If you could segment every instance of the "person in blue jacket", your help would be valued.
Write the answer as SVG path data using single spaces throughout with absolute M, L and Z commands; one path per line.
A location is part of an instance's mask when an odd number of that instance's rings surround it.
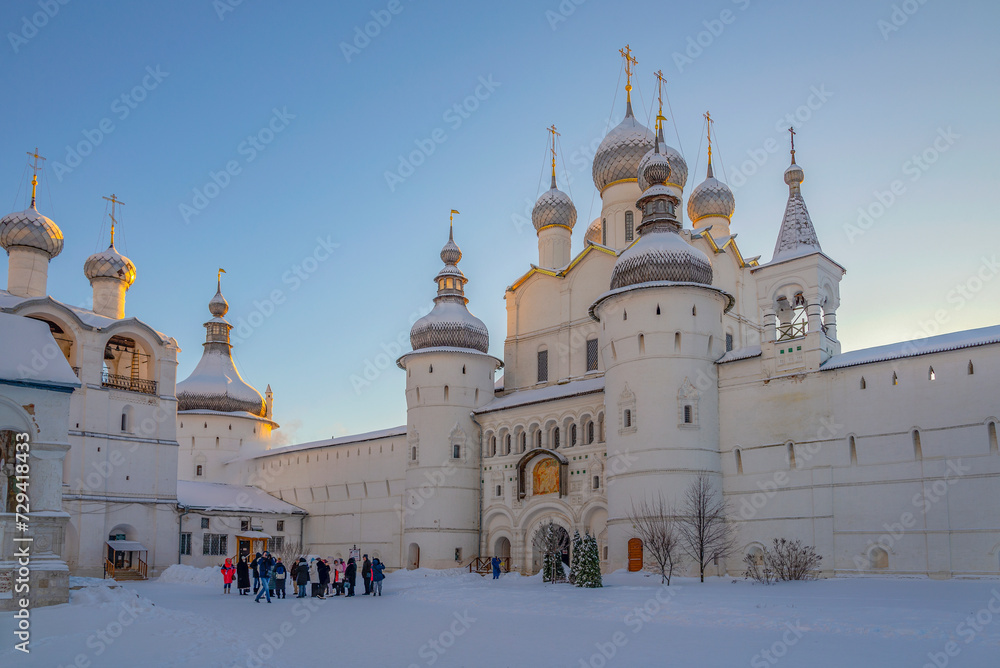
M 377 557 L 373 559 L 372 568 L 373 577 L 372 588 L 372 596 L 382 596 L 382 583 L 385 578 L 384 571 L 385 565 Z

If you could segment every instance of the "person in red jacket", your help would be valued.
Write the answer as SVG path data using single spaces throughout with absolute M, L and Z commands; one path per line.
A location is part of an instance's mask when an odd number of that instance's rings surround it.
M 231 594 L 231 587 L 236 570 L 232 564 L 231 559 L 227 558 L 225 561 L 225 565 L 220 569 L 224 580 L 224 594 Z

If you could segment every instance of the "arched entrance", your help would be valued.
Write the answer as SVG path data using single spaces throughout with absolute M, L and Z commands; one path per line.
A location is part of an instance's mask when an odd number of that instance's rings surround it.
M 628 541 L 627 547 L 628 561 L 628 572 L 636 572 L 642 570 L 643 566 L 643 544 L 641 539 L 634 537 Z
M 408 548 L 408 561 L 407 568 L 412 570 L 413 569 L 419 568 L 420 556 L 420 550 L 419 545 L 415 543 L 411 543 Z
M 510 557 L 511 546 L 510 541 L 507 537 L 500 537 L 495 541 L 494 550 L 494 555 L 504 559 Z
M 570 561 L 570 543 L 568 531 L 564 527 L 553 523 L 554 535 L 550 537 L 546 535 L 549 524 L 546 522 L 537 529 L 532 540 L 533 550 L 532 573 L 536 573 L 543 569 L 546 548 L 550 546 L 560 553 L 562 563 L 569 567 Z

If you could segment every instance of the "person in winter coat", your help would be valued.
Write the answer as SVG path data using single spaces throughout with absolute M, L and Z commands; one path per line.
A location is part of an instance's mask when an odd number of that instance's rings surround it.
M 302 598 L 306 597 L 306 586 L 310 581 L 310 577 L 309 568 L 304 557 L 300 557 L 297 567 L 296 576 L 296 583 L 298 587 L 298 593 L 297 598 Z
M 354 558 L 350 556 L 345 571 L 345 582 L 348 593 L 345 595 L 352 598 L 355 594 L 355 584 L 357 571 L 357 567 Z
M 260 585 L 260 577 L 258 569 L 260 558 L 261 560 L 261 553 L 256 553 L 254 559 L 250 562 L 250 567 L 252 571 L 253 579 L 253 593 L 257 595 Z
M 373 580 L 372 589 L 372 595 L 382 596 L 382 584 L 385 577 L 384 572 L 385 567 L 378 558 L 374 558 L 372 565 Z
M 236 567 L 237 577 L 237 587 L 240 595 L 246 595 L 250 588 L 250 570 L 245 557 L 241 556 Z
M 230 594 L 232 582 L 236 571 L 232 564 L 231 559 L 227 558 L 225 561 L 225 565 L 220 569 L 224 580 L 224 594 Z
M 339 594 L 343 595 L 345 592 L 345 580 L 346 564 L 343 559 L 338 559 L 337 570 L 339 574 Z
M 319 580 L 319 597 L 324 598 L 329 594 L 330 580 L 330 567 L 325 559 L 318 559 L 316 564 Z
M 499 579 L 501 570 L 500 569 L 500 560 L 498 556 L 494 556 L 491 560 L 493 579 Z
M 280 557 L 279 557 L 274 568 L 275 592 L 277 598 L 282 599 L 286 598 L 286 589 L 285 589 L 287 573 L 286 569 Z
M 271 603 L 271 593 L 274 587 L 274 583 L 272 580 L 272 572 L 275 561 L 270 557 L 269 553 L 265 551 L 262 556 L 257 560 L 258 564 L 257 566 L 260 579 L 260 591 L 255 598 L 255 602 L 259 602 L 261 596 L 266 595 L 267 602 Z
M 310 559 L 310 573 L 309 577 L 310 587 L 310 597 L 318 597 L 320 593 L 319 586 L 320 581 L 319 578 L 318 560 L 314 557 Z
M 361 572 L 365 590 L 363 595 L 368 595 L 372 593 L 371 585 L 372 579 L 372 574 L 371 561 L 370 563 L 367 553 L 363 557 L 362 570 Z
M 331 567 L 331 573 L 333 593 L 334 596 L 340 596 L 341 574 L 339 567 L 339 559 L 335 558 Z

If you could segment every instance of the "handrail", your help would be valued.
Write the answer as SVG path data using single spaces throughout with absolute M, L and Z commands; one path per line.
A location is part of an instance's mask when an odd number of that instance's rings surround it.
M 110 560 L 106 558 L 105 561 L 104 572 L 104 576 L 106 579 L 109 575 L 111 579 L 114 579 L 115 573 L 115 567 L 114 563 Z
M 485 575 L 492 571 L 492 557 L 481 557 L 477 556 L 472 559 L 469 564 L 469 573 L 473 572 Z M 505 557 L 500 559 L 500 564 L 501 572 L 509 573 L 511 565 L 511 557 Z
M 157 381 L 144 379 L 135 378 L 102 372 L 102 386 L 122 390 L 154 395 L 157 395 Z

